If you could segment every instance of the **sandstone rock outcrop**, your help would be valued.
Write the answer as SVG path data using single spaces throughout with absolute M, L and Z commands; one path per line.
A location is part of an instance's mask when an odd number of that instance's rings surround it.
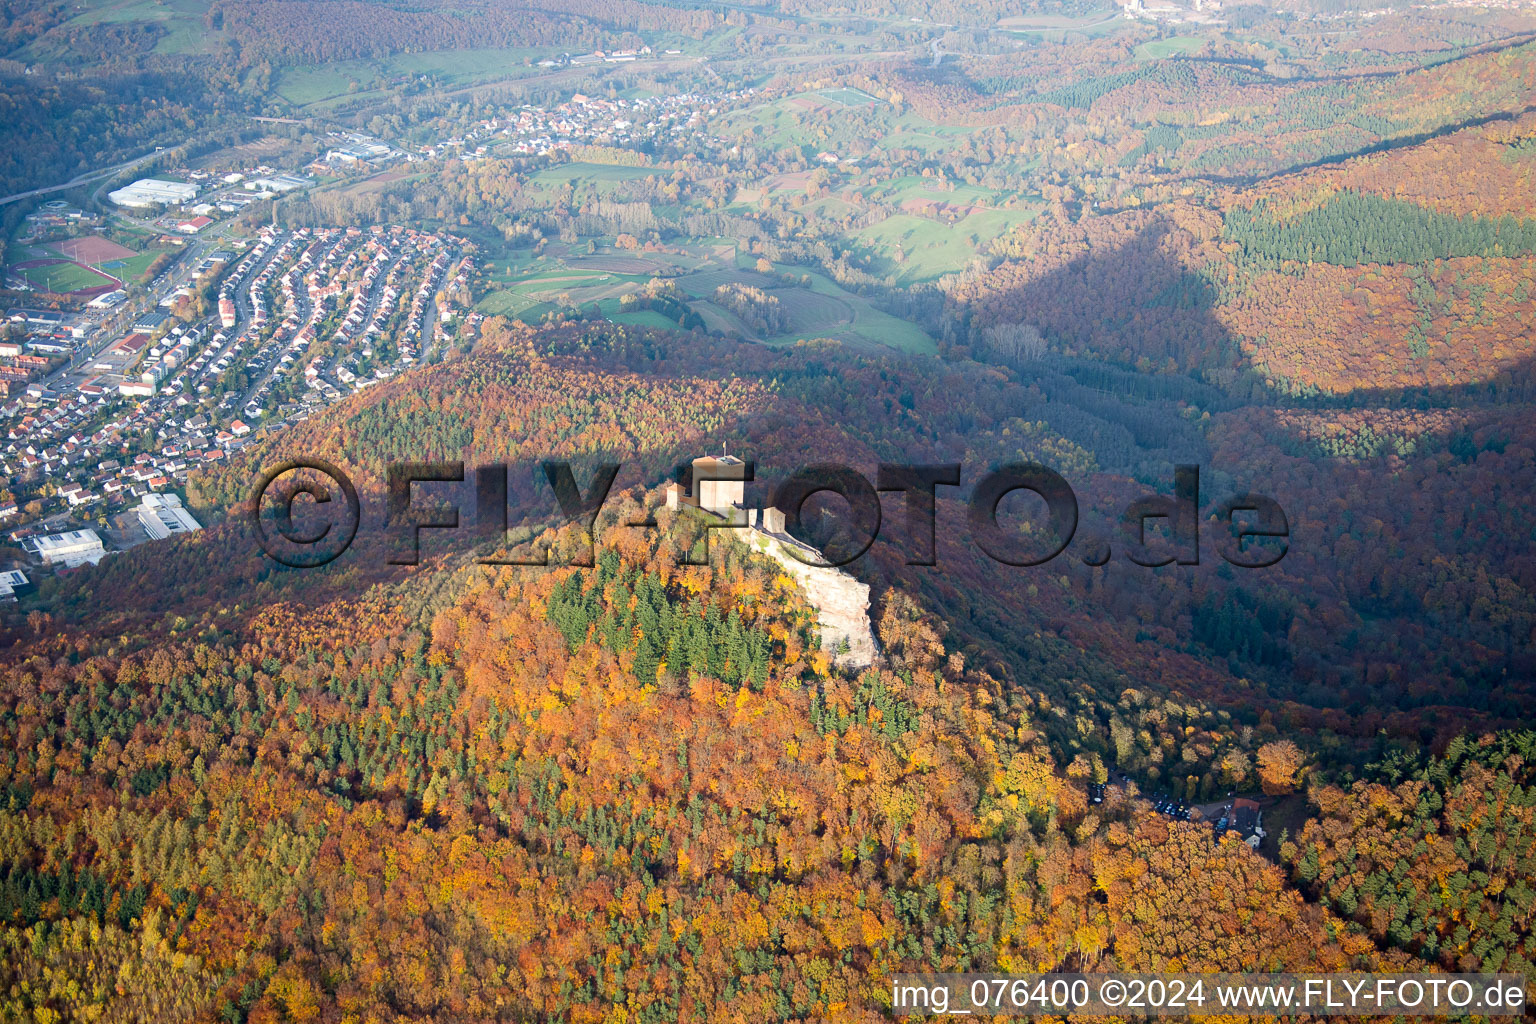
M 768 531 L 755 524 L 744 532 L 744 541 L 780 565 L 798 583 L 817 613 L 823 648 L 838 666 L 858 669 L 871 665 L 877 652 L 868 614 L 870 599 L 869 587 L 841 569 L 810 564 L 823 560 L 819 552 L 784 533 Z

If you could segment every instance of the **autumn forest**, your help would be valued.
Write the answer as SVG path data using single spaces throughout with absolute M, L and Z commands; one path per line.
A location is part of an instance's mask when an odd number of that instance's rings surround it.
M 888 979 L 901 972 L 1498 972 L 1536 976 L 1536 51 L 1530 4 L 1273 2 L 695 3 L 98 0 L 83 4 L 0 2 L 5 345 L 38 352 L 34 306 L 77 319 L 86 341 L 7 393 L 0 557 L 24 578 L 0 613 L 0 1022 L 868 1022 L 894 1019 Z M 802 467 L 962 466 L 959 484 L 936 488 L 930 565 L 911 493 L 880 484 L 878 536 L 825 490 L 775 529 L 732 530 L 701 501 L 692 460 L 726 451 L 753 463 L 743 502 L 756 511 Z M 319 568 L 282 565 L 257 536 L 284 523 L 251 497 L 264 470 L 299 457 L 341 466 L 361 496 L 355 541 Z M 1046 465 L 1072 486 L 1076 532 L 1050 562 L 1010 565 L 978 544 L 973 491 L 990 471 Z M 167 252 L 110 314 L 8 270 L 86 231 Z M 69 497 L 139 465 L 145 494 L 174 495 L 200 528 L 125 542 L 128 519 Z M 413 561 L 388 504 L 391 466 L 461 462 L 466 480 L 414 485 L 417 509 L 454 504 L 460 528 L 421 528 Z M 185 388 L 152 378 L 155 357 L 189 332 L 228 331 L 232 364 Z M 122 208 L 105 191 L 138 176 L 251 194 L 227 209 Z M 996 536 L 1012 551 L 1050 548 L 1045 502 L 1018 490 L 996 504 Z M 506 530 L 490 538 L 476 526 L 475 466 L 504 465 Z M 38 538 L 82 527 L 108 540 L 104 557 L 60 567 Z M 571 516 L 549 464 L 568 466 L 579 490 L 619 463 L 607 500 Z M 796 545 L 864 552 L 824 577 L 785 564 Z M 852 612 L 876 653 L 861 660 L 831 626 Z M 155 355 L 112 369 L 123 337 L 144 337 Z M 1253 530 L 1258 495 L 1282 513 L 1283 529 Z M 308 524 L 342 505 L 298 499 Z M 1174 492 L 1197 473 L 1186 523 Z M 50 228 L 54 196 L 80 215 Z M 404 286 L 416 245 L 430 269 Z

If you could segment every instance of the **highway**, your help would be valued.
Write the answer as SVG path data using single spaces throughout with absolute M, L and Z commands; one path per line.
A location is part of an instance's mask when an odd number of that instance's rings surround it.
M 73 188 L 109 177 L 148 161 L 160 152 L 160 147 L 156 150 L 110 167 L 81 175 L 65 183 L 41 187 L 0 198 L 0 206 L 32 197 Z

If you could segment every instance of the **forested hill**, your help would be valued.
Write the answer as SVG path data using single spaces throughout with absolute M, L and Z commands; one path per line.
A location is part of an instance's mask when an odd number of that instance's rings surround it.
M 153 1015 L 158 1020 L 304 1020 L 330 1004 L 389 1019 L 595 1016 L 620 1003 L 638 1020 L 878 1019 L 893 970 L 1413 969 L 1422 956 L 1449 965 L 1474 952 L 1452 927 L 1432 946 L 1398 941 L 1329 893 L 1334 912 L 1307 901 L 1276 864 L 1204 824 L 1166 821 L 1121 786 L 1089 802 L 1112 762 L 1146 780 L 1160 765 L 1209 763 L 1213 778 L 1286 791 L 1298 785 L 1307 754 L 1280 737 L 1272 715 L 1250 721 L 1134 687 L 1097 706 L 1081 681 L 1113 682 L 1113 631 L 1098 633 L 1045 578 L 1029 600 L 1063 622 L 1018 619 L 1026 663 L 1001 658 L 997 618 L 964 620 L 968 589 L 997 596 L 1013 590 L 963 563 L 942 606 L 893 576 L 874 610 L 883 663 L 847 677 L 818 652 L 811 610 L 774 565 L 717 535 L 708 567 L 684 567 L 703 524 L 660 508 L 660 491 L 630 490 L 598 519 L 602 545 L 590 569 L 492 570 L 440 561 L 377 581 L 344 560 L 315 576 L 253 567 L 235 523 L 105 562 L 56 594 L 61 616 L 95 600 L 93 617 L 63 624 L 41 613 L 10 624 L 0 703 L 6 758 L 0 765 L 0 934 L 12 983 L 0 1005 L 17 1018 Z M 931 404 L 974 418 L 993 369 L 960 366 L 919 393 L 900 362 L 812 349 L 761 355 L 773 386 L 736 429 L 766 447 L 778 412 L 836 380 L 860 380 L 861 429 L 887 431 Z M 514 328 L 436 374 L 503 374 L 547 403 L 565 392 L 560 366 L 707 373 L 718 345 L 610 326 L 573 324 L 547 333 Z M 168 593 L 198 598 L 158 608 L 120 581 L 145 578 L 150 558 Z M 346 418 L 399 397 L 384 388 L 315 425 L 346 437 Z M 1141 743 L 1173 720 L 1185 747 Z M 585 546 L 571 526 L 550 540 L 564 554 Z M 1324 864 L 1309 831 L 1292 860 Z M 1072 646 L 1039 636 L 1043 627 L 1073 634 Z M 1208 678 L 1165 652 L 1160 664 Z M 407 380 L 427 404 L 447 396 Z M 625 528 L 651 511 L 658 530 Z M 220 580 L 250 570 L 249 588 Z
M 728 24 L 726 14 L 710 9 L 622 0 L 599 3 L 588 0 L 525 0 L 515 3 L 493 3 L 476 0 L 467 3 L 410 5 L 362 2 L 358 0 L 258 0 L 236 3 L 221 0 L 210 5 L 205 21 L 238 42 L 244 59 L 291 63 L 376 57 L 427 50 L 494 48 L 557 47 L 573 51 L 641 46 L 637 32 L 674 31 L 697 39 Z
M 43 638 L 8 668 L 0 719 L 8 753 L 0 828 L 0 935 L 13 985 L 0 1001 L 10 1017 L 152 1014 L 158 1019 L 305 1020 L 326 1004 L 393 1019 L 587 1016 L 622 1003 L 637 1020 L 879 1019 L 892 970 L 1041 969 L 1115 963 L 1123 969 L 1366 969 L 1409 960 L 1379 956 L 1370 940 L 1287 890 L 1281 871 L 1205 826 L 1145 819 L 1122 797 L 1090 808 L 1078 771 L 1062 775 L 1022 709 L 996 680 L 945 651 L 939 625 L 897 594 L 887 598 L 878 627 L 889 661 L 852 679 L 832 672 L 807 631 L 813 618 L 778 571 L 737 545 L 717 542 L 711 567 L 680 567 L 694 525 L 658 510 L 659 534 L 615 530 L 593 569 L 521 576 L 514 570 L 466 573 L 398 628 L 366 614 L 372 595 L 294 615 L 279 604 L 256 613 L 249 627 L 173 634 L 148 649 L 58 656 L 69 641 Z
M 1259 749 L 1288 738 L 1329 770 L 1354 769 L 1396 743 L 1445 742 L 1472 723 L 1488 730 L 1523 725 L 1529 690 L 1516 679 L 1498 687 L 1468 687 L 1469 670 L 1494 675 L 1527 655 L 1505 636 L 1505 622 L 1530 620 L 1517 592 L 1499 581 L 1523 556 L 1519 535 L 1496 532 L 1449 566 L 1438 547 L 1457 525 L 1509 520 L 1509 501 L 1529 480 L 1519 452 L 1532 441 L 1526 420 L 1426 419 L 1420 459 L 1444 469 L 1431 479 L 1414 470 L 1383 483 L 1378 466 L 1408 446 L 1403 433 L 1334 435 L 1334 420 L 1299 410 L 1238 408 L 1202 419 L 1184 411 L 1213 392 L 1153 378 L 1134 387 L 1108 367 L 1053 356 L 1022 372 L 977 362 L 861 353 L 828 343 L 776 348 L 588 320 L 536 327 L 491 321 L 474 351 L 371 389 L 256 446 L 222 470 L 195 478 L 188 497 L 210 529 L 196 536 L 128 552 L 48 585 L 38 599 L 51 617 L 40 627 L 16 615 L 4 637 L 21 659 L 54 630 L 67 631 L 81 657 L 147 649 L 182 636 L 241 636 L 260 607 L 279 607 L 291 628 L 322 639 L 348 619 L 325 609 L 366 594 L 384 629 L 410 621 L 389 602 L 437 600 L 439 572 L 475 557 L 467 532 L 422 531 L 423 567 L 388 565 L 394 550 L 378 519 L 367 521 L 351 551 L 322 571 L 285 571 L 267 560 L 232 510 L 262 469 L 293 455 L 322 456 L 344 467 L 376 508 L 386 461 L 434 459 L 508 463 L 515 540 L 559 518 L 538 462 L 569 458 L 584 486 L 595 461 L 625 462 L 614 495 L 661 484 L 678 465 L 722 443 L 759 463 L 751 498 L 763 502 L 787 472 L 815 462 L 844 462 L 873 477 L 879 461 L 962 462 L 967 488 L 990 466 L 1030 459 L 1056 466 L 1077 492 L 1083 521 L 1071 550 L 1044 567 L 1007 567 L 982 555 L 966 525 L 965 489 L 940 492 L 939 572 L 905 565 L 910 553 L 899 495 L 888 501 L 881 540 L 851 568 L 876 591 L 903 590 L 946 625 L 948 649 L 1000 682 L 1060 762 L 1110 763 L 1191 800 L 1208 800 L 1255 779 Z M 1118 517 L 1132 499 L 1168 489 L 1179 446 L 1206 443 L 1201 505 L 1210 510 L 1235 489 L 1261 487 L 1293 514 L 1297 539 L 1281 563 L 1265 571 L 1223 571 L 1213 526 L 1206 527 L 1201 565 L 1172 574 L 1129 563 Z M 1319 511 L 1342 499 L 1366 519 L 1330 520 Z M 1112 545 L 1111 563 L 1093 568 L 1083 559 L 1101 541 Z M 466 527 L 475 513 L 468 484 L 457 495 Z M 1406 676 L 1397 697 L 1383 702 L 1381 687 Z M 1376 543 L 1362 545 L 1360 522 L 1369 522 Z

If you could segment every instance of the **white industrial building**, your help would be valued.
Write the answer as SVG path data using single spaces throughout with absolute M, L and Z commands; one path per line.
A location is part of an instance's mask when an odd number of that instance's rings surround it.
M 198 186 L 192 183 L 154 179 L 140 179 L 125 187 L 108 193 L 108 198 L 117 205 L 132 208 L 144 208 L 156 205 L 180 205 L 194 198 L 198 191 Z
M 23 541 L 24 548 L 34 552 L 48 565 L 73 568 L 86 563 L 97 564 L 106 553 L 101 537 L 93 530 L 85 529 L 61 534 L 30 538 Z
M 136 511 L 140 522 L 151 539 L 162 540 L 174 534 L 195 532 L 201 528 L 200 524 L 182 505 L 179 496 L 172 494 L 161 494 L 151 493 L 145 495 Z
M 379 160 L 393 155 L 394 151 L 388 146 L 374 139 L 356 135 L 348 137 L 348 144 L 329 150 L 324 158 L 325 162 L 333 164 L 339 163 L 352 164 Z
M 251 186 L 264 192 L 275 193 L 287 192 L 313 184 L 313 179 L 289 174 L 278 174 L 257 179 L 251 182 Z
M 30 582 L 25 573 L 19 570 L 0 571 L 0 601 L 13 602 L 17 600 L 16 593 L 28 586 Z

